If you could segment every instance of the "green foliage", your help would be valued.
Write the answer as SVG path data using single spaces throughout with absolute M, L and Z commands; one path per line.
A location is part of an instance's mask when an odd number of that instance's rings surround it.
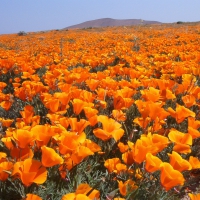
M 24 31 L 20 31 L 19 33 L 18 31 L 18 36 L 24 36 L 28 34 Z
M 185 22 L 179 21 L 178 20 L 177 24 L 183 24 Z

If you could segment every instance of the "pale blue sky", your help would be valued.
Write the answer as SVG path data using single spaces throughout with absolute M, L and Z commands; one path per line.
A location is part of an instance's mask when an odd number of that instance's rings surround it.
M 9 33 L 16 33 L 20 31 L 35 31 L 55 29 L 59 29 L 86 21 L 100 18 L 129 19 L 135 19 L 152 20 L 169 23 L 180 21 L 200 21 L 200 0 L 0 0 L 0 34 Z

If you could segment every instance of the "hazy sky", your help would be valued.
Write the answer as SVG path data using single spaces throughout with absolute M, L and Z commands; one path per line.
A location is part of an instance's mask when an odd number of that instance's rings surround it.
M 0 0 L 0 34 L 9 33 L 16 33 L 20 31 L 35 31 L 55 29 L 59 29 L 86 21 L 100 18 L 129 19 L 133 19 L 154 20 L 163 22 L 192 21 L 200 21 L 200 0 Z

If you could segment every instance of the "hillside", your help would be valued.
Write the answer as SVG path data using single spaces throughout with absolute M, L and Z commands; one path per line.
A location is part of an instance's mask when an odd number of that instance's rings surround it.
M 88 21 L 78 24 L 70 26 L 69 26 L 63 29 L 75 29 L 82 28 L 95 27 L 99 27 L 116 26 L 128 26 L 142 24 L 159 24 L 162 22 L 154 21 L 150 21 L 138 19 L 119 19 L 105 18 L 101 18 L 103 19 L 99 19 Z

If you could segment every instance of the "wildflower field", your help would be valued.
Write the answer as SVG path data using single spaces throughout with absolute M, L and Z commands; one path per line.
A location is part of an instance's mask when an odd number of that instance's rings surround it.
M 20 34 L 0 35 L 0 194 L 0 199 L 5 200 L 99 200 L 157 200 L 200 199 L 200 75 L 200 24 L 178 24 L 142 25 L 127 27 L 94 28 L 71 30 L 58 30 Z

